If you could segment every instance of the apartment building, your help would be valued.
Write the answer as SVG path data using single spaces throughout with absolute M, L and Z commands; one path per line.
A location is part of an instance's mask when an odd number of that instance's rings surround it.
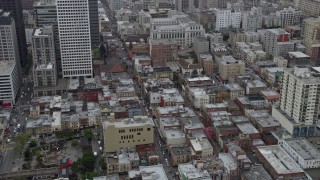
M 171 10 L 171 11 L 168 12 L 168 17 L 164 18 L 155 18 L 151 19 L 150 23 L 151 25 L 150 34 L 150 38 L 151 40 L 158 39 L 171 39 L 176 42 L 179 46 L 187 47 L 192 45 L 194 37 L 199 37 L 204 35 L 205 31 L 202 25 L 197 23 L 189 18 L 188 15 L 184 14 L 184 13 Z
M 282 10 L 276 12 L 276 16 L 280 17 L 281 21 L 281 27 L 291 26 L 300 24 L 300 17 L 301 13 L 300 11 L 295 9 L 291 7 L 287 8 L 285 8 Z
M 280 90 L 281 94 L 280 103 L 280 108 L 273 108 L 272 114 L 290 134 L 294 137 L 298 137 L 315 136 L 315 127 L 318 122 L 318 116 L 320 100 L 317 89 L 320 88 L 320 82 L 319 78 L 320 73 L 320 69 L 316 67 L 311 68 L 303 67 L 294 67 L 296 68 L 285 69 L 282 76 L 282 84 Z
M 151 144 L 154 143 L 154 124 L 152 118 L 145 116 L 135 116 L 137 117 L 126 119 L 120 119 L 116 121 L 112 122 L 113 121 L 107 121 L 103 122 L 104 146 L 105 144 L 104 151 L 107 152 L 115 152 L 121 148 L 134 147 L 137 145 Z
M 152 62 L 152 64 L 154 67 L 159 66 L 165 66 L 167 62 L 175 61 L 177 59 L 178 53 L 178 44 L 174 41 L 170 39 L 154 39 L 149 41 L 150 46 L 150 55 Z
M 222 56 L 222 57 L 218 64 L 219 64 L 219 69 L 220 77 L 224 80 L 229 80 L 227 79 L 233 75 L 243 75 L 245 72 L 245 64 L 243 61 L 239 60 L 237 60 L 231 56 Z
M 218 31 L 221 29 L 223 29 L 231 27 L 236 28 L 240 28 L 241 22 L 241 12 L 239 11 L 233 11 L 229 9 L 216 9 L 215 14 L 216 12 L 216 19 L 215 26 L 215 30 Z
M 318 61 L 312 57 L 315 55 L 318 55 L 312 52 L 313 48 L 313 45 L 318 45 L 320 41 L 320 36 L 319 32 L 320 28 L 320 18 L 317 17 L 317 18 L 310 17 L 303 20 L 302 25 L 302 31 L 301 33 L 303 37 L 303 42 L 306 48 L 306 55 L 307 53 L 310 57 L 311 56 L 312 61 Z
M 284 56 L 289 52 L 294 51 L 294 43 L 292 42 L 290 42 L 290 34 L 283 29 L 281 28 L 277 28 L 279 29 L 267 29 L 264 38 L 264 47 L 266 52 L 274 57 L 277 56 Z
M 248 12 L 244 12 L 242 15 L 242 29 L 244 29 L 246 31 L 254 31 L 254 33 L 257 29 L 261 29 L 262 27 L 262 10 L 263 9 L 254 7 L 250 9 L 252 10 Z
M 302 15 L 307 16 L 317 17 L 320 16 L 320 10 L 319 12 L 320 6 L 320 1 L 316 0 L 299 0 L 299 4 L 298 2 L 296 8 L 299 8 L 302 14 Z

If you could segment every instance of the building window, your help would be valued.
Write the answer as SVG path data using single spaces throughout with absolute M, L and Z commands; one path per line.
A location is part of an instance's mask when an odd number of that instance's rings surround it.
M 152 128 L 147 128 L 147 131 L 150 131 L 151 129 Z

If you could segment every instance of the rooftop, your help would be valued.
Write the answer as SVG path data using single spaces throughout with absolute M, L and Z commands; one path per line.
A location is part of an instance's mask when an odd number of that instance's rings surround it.
M 2 61 L 0 61 L 0 75 L 10 75 L 12 74 L 14 69 L 16 66 L 14 61 L 10 62 Z
M 229 153 L 219 153 L 219 157 L 223 162 L 224 166 L 230 171 L 230 170 L 234 170 L 238 168 L 237 162 L 235 160 L 233 156 Z
M 178 166 L 178 170 L 182 177 L 186 177 L 186 179 L 195 179 L 208 180 L 212 180 L 212 179 L 207 171 L 204 171 L 195 167 L 195 165 L 191 163 L 188 163 L 184 164 L 179 164 Z
M 238 83 L 228 83 L 230 84 L 225 84 L 226 87 L 231 91 L 244 91 L 244 88 L 239 85 Z
M 182 146 L 184 147 L 172 147 L 171 149 L 171 153 L 173 156 L 177 155 L 175 156 L 186 155 L 191 155 L 191 151 L 190 147 L 186 146 Z
M 106 121 L 103 122 L 103 127 L 106 128 L 109 126 L 114 126 L 116 128 L 124 128 L 131 127 L 142 126 L 149 125 L 154 126 L 153 119 L 147 116 L 135 116 L 134 118 L 120 119 L 114 122 Z
M 167 175 L 166 177 L 166 172 L 165 172 L 162 164 L 157 164 L 159 165 L 147 166 L 141 166 L 139 167 L 142 178 L 142 180 L 168 180 Z
M 240 130 L 243 134 L 257 134 L 259 133 L 257 129 L 249 122 L 244 122 L 246 123 L 237 123 L 236 125 Z
M 212 147 L 208 139 L 201 139 L 195 138 L 197 139 L 191 139 L 190 141 L 192 148 L 193 146 L 194 151 L 198 152 L 200 151 L 212 149 Z
M 300 167 L 279 145 L 271 145 L 269 146 L 260 146 L 256 147 L 259 152 L 268 162 L 273 169 L 279 174 L 283 174 L 283 175 L 287 174 L 302 173 L 304 172 Z
M 263 167 L 262 165 L 255 165 L 250 167 L 249 171 L 245 172 L 244 173 L 245 179 L 248 180 L 272 180 L 271 176 L 268 173 Z
M 288 52 L 288 53 L 290 57 L 301 58 L 309 58 L 311 57 L 301 52 L 297 51 L 298 52 Z
M 309 142 L 307 139 L 303 138 L 295 138 L 293 139 L 286 139 L 285 142 L 295 151 L 305 160 L 320 159 L 320 153 L 319 149 Z
M 280 123 L 273 117 L 267 112 L 265 111 L 255 111 L 250 113 L 249 112 L 249 116 L 253 118 L 257 123 L 263 127 L 272 127 L 279 126 L 280 128 Z

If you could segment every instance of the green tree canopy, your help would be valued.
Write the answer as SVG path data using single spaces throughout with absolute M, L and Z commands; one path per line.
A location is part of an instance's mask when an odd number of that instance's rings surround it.
M 16 143 L 14 148 L 15 152 L 20 153 L 21 153 L 22 149 L 23 151 L 26 145 L 29 140 L 29 135 L 25 133 L 23 133 L 16 136 Z
M 86 129 L 84 132 L 84 136 L 89 140 L 87 141 L 92 141 L 93 137 L 93 133 L 91 129 Z

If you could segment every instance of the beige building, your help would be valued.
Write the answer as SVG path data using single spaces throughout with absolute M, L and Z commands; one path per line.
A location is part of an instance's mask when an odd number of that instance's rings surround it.
M 203 138 L 201 139 L 197 138 L 195 139 L 191 139 L 190 142 L 193 153 L 194 152 L 196 160 L 197 159 L 203 159 L 214 156 L 213 155 L 213 148 L 210 143 L 208 139 Z
M 240 96 L 244 95 L 245 93 L 245 89 L 242 87 L 237 83 L 230 83 L 225 85 L 227 89 L 228 88 L 230 92 L 230 98 L 233 100 Z
M 121 148 L 134 147 L 137 145 L 150 144 L 154 143 L 154 124 L 151 118 L 144 116 L 135 116 L 137 117 L 126 119 L 121 119 L 113 122 L 109 121 L 103 122 L 104 143 L 105 147 L 104 148 L 105 152 L 115 152 Z
M 243 75 L 245 72 L 245 64 L 243 61 L 239 60 L 237 60 L 231 56 L 222 56 L 221 60 L 219 62 L 219 71 L 220 75 L 223 80 L 228 80 L 229 77 L 233 75 Z
M 187 163 L 191 161 L 192 159 L 192 155 L 190 147 L 182 146 L 184 147 L 173 147 L 170 149 L 171 157 L 171 162 L 173 166 L 177 166 L 182 163 Z
M 312 18 L 313 17 L 305 19 L 304 18 L 302 25 L 303 31 L 302 29 L 303 41 L 306 48 L 306 54 L 310 56 L 312 56 L 312 45 L 317 44 L 319 44 L 320 34 L 319 35 L 320 23 L 320 18 Z

